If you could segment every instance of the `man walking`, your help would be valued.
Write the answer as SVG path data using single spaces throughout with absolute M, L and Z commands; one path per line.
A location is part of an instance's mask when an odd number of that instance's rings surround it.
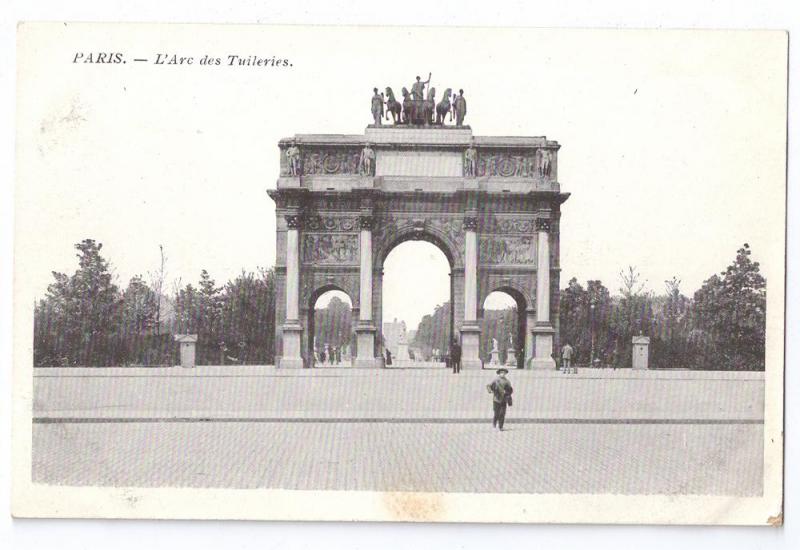
M 570 346 L 569 342 L 566 342 L 561 351 L 562 365 L 562 370 L 564 374 L 569 374 L 572 367 L 574 373 L 577 374 L 577 366 L 573 367 L 571 362 L 574 354 L 574 349 Z
M 496 370 L 497 377 L 491 384 L 487 385 L 488 392 L 493 394 L 493 406 L 494 412 L 493 423 L 493 427 L 498 427 L 501 432 L 503 429 L 507 407 L 511 404 L 513 389 L 510 382 L 506 377 L 508 370 L 504 368 Z
M 461 348 L 457 338 L 453 338 L 452 342 L 450 346 L 450 361 L 452 365 L 453 373 L 460 373 L 461 367 Z

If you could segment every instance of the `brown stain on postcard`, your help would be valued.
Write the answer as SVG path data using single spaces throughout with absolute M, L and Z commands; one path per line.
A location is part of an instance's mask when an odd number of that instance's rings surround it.
M 384 493 L 384 502 L 392 521 L 430 522 L 439 521 L 444 517 L 444 505 L 442 495 L 434 493 L 405 493 L 393 492 L 391 493 Z

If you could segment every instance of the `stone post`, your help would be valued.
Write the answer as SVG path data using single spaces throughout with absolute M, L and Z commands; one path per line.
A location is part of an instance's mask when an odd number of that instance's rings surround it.
M 359 320 L 356 328 L 357 340 L 357 356 L 355 362 L 355 367 L 376 367 L 375 352 L 375 337 L 376 331 L 372 317 L 372 290 L 373 286 L 372 251 L 372 229 L 374 220 L 371 215 L 363 215 L 359 218 L 360 230 L 360 265 Z
M 477 271 L 478 253 L 477 238 L 478 218 L 474 215 L 469 215 L 464 218 L 465 241 L 464 276 L 464 303 L 465 307 L 464 322 L 461 328 L 462 350 L 462 368 L 482 368 L 482 363 L 480 356 L 480 327 L 477 322 Z
M 303 361 L 301 353 L 302 326 L 299 320 L 299 278 L 300 274 L 299 257 L 299 231 L 301 224 L 301 216 L 297 213 L 285 215 L 287 227 L 286 280 L 286 318 L 283 328 L 283 352 L 279 363 L 279 368 L 303 368 Z
M 532 330 L 534 338 L 534 354 L 531 364 L 531 368 L 538 369 L 555 369 L 556 365 L 552 357 L 554 330 L 550 320 L 550 250 L 549 243 L 551 223 L 549 219 L 543 218 L 536 218 L 537 246 L 537 269 L 536 292 L 536 322 Z
M 175 341 L 179 343 L 180 349 L 180 366 L 184 368 L 193 368 L 196 366 L 195 359 L 195 349 L 198 338 L 197 334 L 179 334 L 174 336 Z
M 645 370 L 649 368 L 649 351 L 648 349 L 650 341 L 650 337 L 639 335 L 632 338 L 633 349 L 632 350 L 632 368 L 638 370 Z

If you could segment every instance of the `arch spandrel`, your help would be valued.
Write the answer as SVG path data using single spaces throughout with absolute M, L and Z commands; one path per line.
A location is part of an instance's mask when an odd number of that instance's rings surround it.
M 380 220 L 373 231 L 373 264 L 375 269 L 380 269 L 389 253 L 398 245 L 411 240 L 423 240 L 432 243 L 442 251 L 450 264 L 451 269 L 463 269 L 463 256 L 464 240 L 463 221 L 457 217 L 431 219 L 431 218 L 397 217 L 388 216 Z
M 359 286 L 358 273 L 341 273 L 335 274 L 317 273 L 307 274 L 301 288 L 301 309 L 308 311 L 312 308 L 317 299 L 326 292 L 331 291 L 340 291 L 347 295 L 353 309 L 358 309 Z
M 479 285 L 478 303 L 482 305 L 488 296 L 493 292 L 503 292 L 511 296 L 514 300 L 518 302 L 522 300 L 525 311 L 533 311 L 535 308 L 535 302 L 532 292 L 535 292 L 535 277 L 527 274 L 522 275 L 510 276 L 505 275 L 483 277 Z

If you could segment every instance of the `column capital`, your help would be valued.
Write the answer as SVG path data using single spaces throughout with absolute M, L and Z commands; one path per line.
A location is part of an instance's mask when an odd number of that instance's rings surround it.
M 301 215 L 297 214 L 288 214 L 284 216 L 286 222 L 289 229 L 300 229 L 302 225 L 302 219 Z
M 464 216 L 464 227 L 465 231 L 477 231 L 478 227 L 478 216 Z
M 550 232 L 551 228 L 551 223 L 550 219 L 546 218 L 537 218 L 535 221 L 535 225 L 536 231 Z
M 359 218 L 359 225 L 360 229 L 365 230 L 372 230 L 374 226 L 375 218 L 371 215 L 360 215 Z

